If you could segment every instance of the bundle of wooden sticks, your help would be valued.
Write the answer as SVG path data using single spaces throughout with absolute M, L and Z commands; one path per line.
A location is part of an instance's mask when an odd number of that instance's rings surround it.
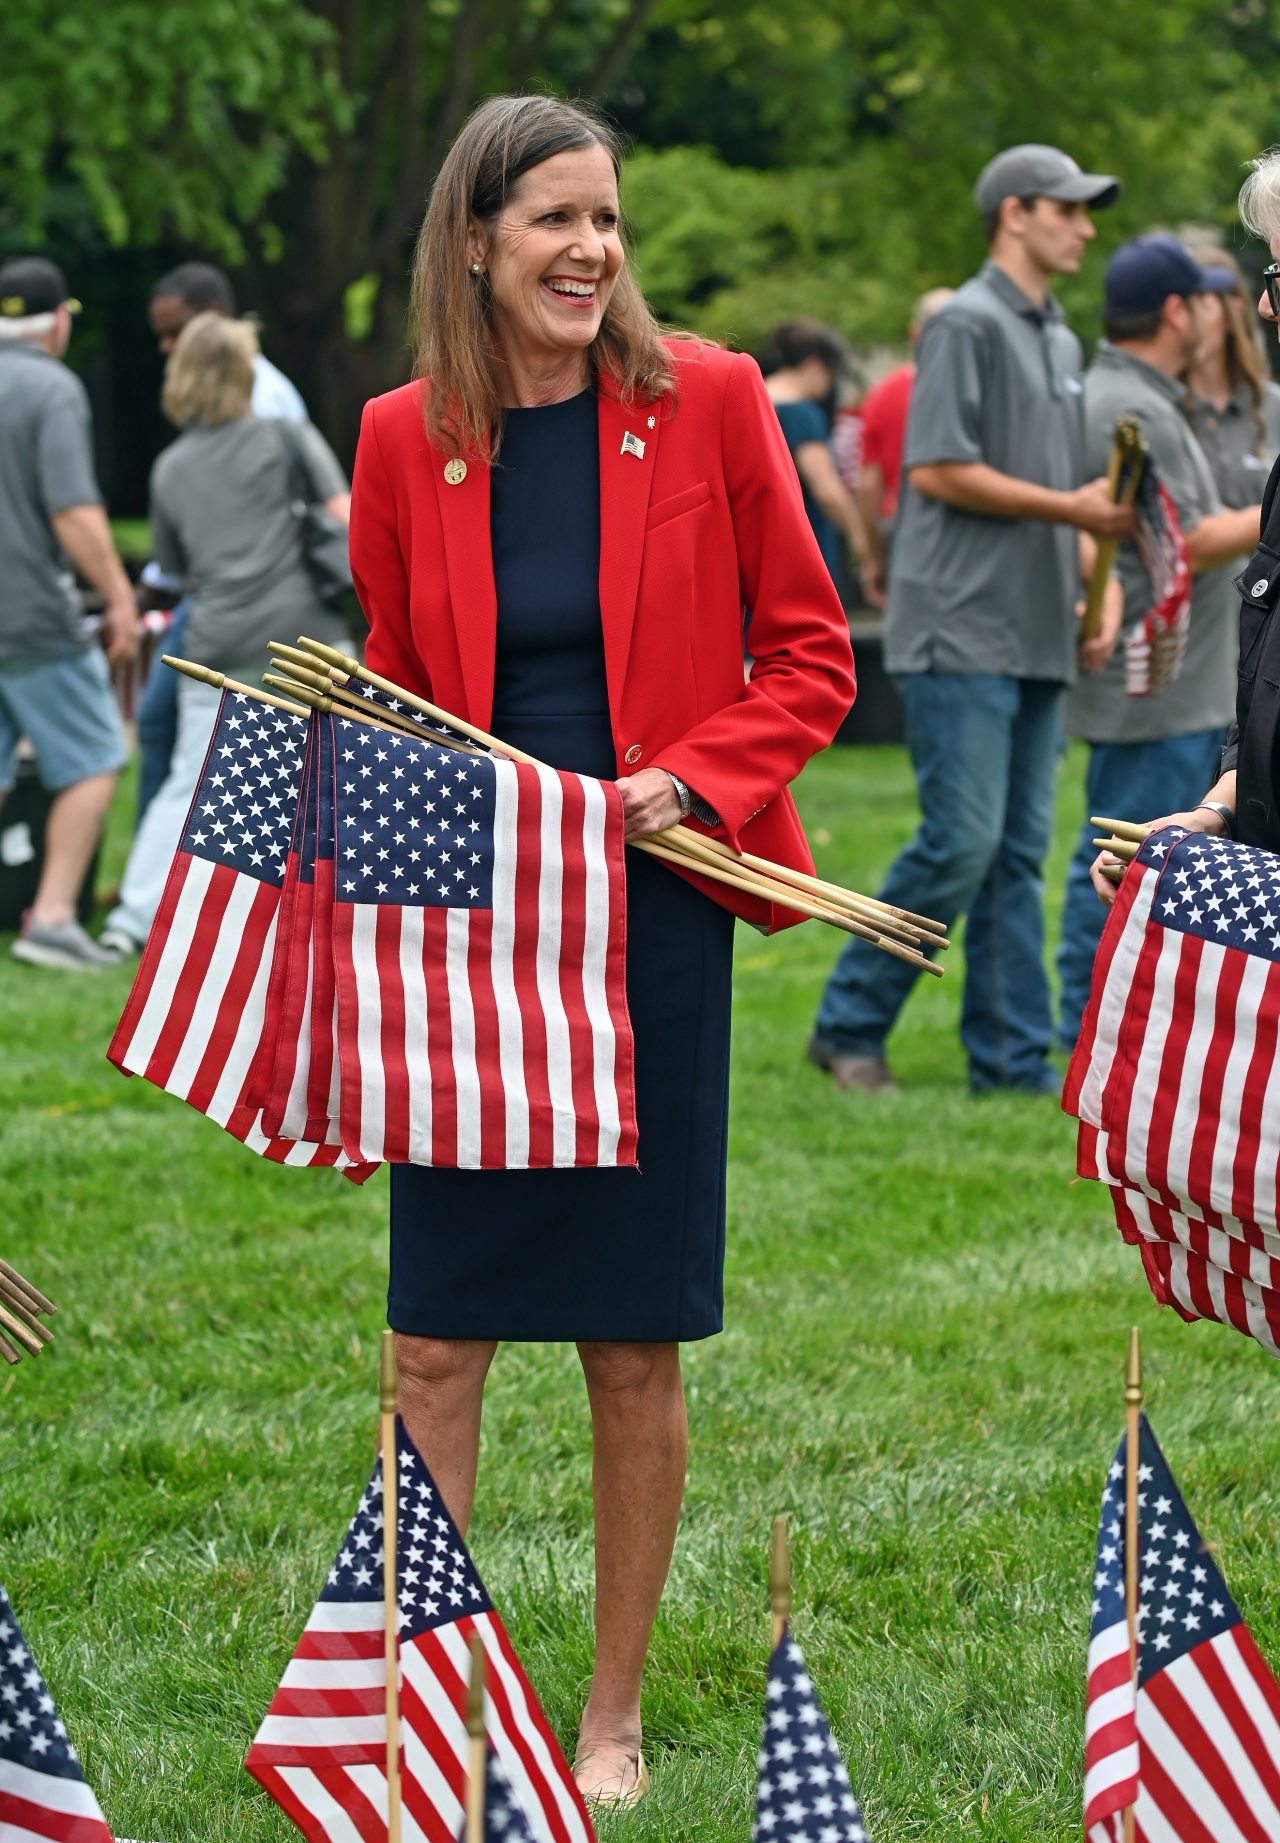
M 533 757 L 387 680 L 338 651 L 303 636 L 296 647 L 272 641 L 270 649 L 279 664 L 279 672 L 263 674 L 269 693 L 228 679 L 211 669 L 165 655 L 166 664 L 201 681 L 258 697 L 300 716 L 312 711 L 358 714 L 362 722 L 472 753 L 494 753 L 538 766 Z M 733 849 L 727 844 L 678 824 L 651 837 L 631 841 L 635 849 L 861 938 L 939 978 L 942 972 L 925 954 L 949 947 L 944 925 L 815 877 Z M 361 684 L 380 695 L 376 703 L 360 693 Z
M 8 1262 L 0 1258 L 0 1355 L 11 1365 L 19 1363 L 24 1350 L 32 1356 L 39 1355 L 44 1343 L 53 1342 L 53 1334 L 39 1321 L 38 1314 L 50 1315 L 57 1311 L 56 1306 L 18 1273 Z

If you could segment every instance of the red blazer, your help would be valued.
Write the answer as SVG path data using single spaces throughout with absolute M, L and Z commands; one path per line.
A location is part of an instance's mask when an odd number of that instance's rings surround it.
M 739 848 L 808 871 L 813 863 L 787 787 L 812 755 L 830 743 L 856 692 L 846 618 L 807 521 L 795 469 L 754 359 L 675 341 L 677 403 L 623 405 L 606 384 L 599 397 L 601 543 L 599 589 L 612 729 L 620 773 L 654 765 L 677 774 L 723 818 L 719 833 Z M 490 725 L 495 671 L 496 601 L 490 540 L 490 478 L 483 460 L 468 453 L 464 480 L 453 486 L 445 480 L 445 456 L 427 442 L 420 384 L 410 384 L 366 404 L 354 473 L 350 549 L 355 585 L 371 628 L 365 657 L 372 669 L 483 729 Z M 786 927 L 796 914 L 692 876 L 705 893 L 759 926 Z M 623 450 L 628 432 L 643 444 L 643 455 Z M 751 676 L 744 683 L 744 621 Z

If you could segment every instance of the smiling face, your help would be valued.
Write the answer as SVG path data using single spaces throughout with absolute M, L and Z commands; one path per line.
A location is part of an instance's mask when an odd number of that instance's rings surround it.
M 497 344 L 508 360 L 543 370 L 585 352 L 596 336 L 625 257 L 621 237 L 617 181 L 609 152 L 598 144 L 555 155 L 527 171 L 515 185 L 496 224 L 489 226 L 473 221 L 468 241 L 468 263 L 487 272 Z

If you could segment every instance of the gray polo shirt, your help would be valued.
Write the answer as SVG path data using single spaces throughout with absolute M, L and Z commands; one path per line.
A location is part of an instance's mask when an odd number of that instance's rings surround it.
M 1041 310 L 999 267 L 989 262 L 928 322 L 921 339 L 903 456 L 903 488 L 896 528 L 885 632 L 886 665 L 895 672 L 985 673 L 1069 683 L 1075 676 L 1075 605 L 1079 589 L 1078 534 L 1074 528 L 965 512 L 911 489 L 906 470 L 930 463 L 985 463 L 999 471 L 1055 490 L 1070 491 L 1083 483 L 1082 350 L 1052 295 Z
M 90 407 L 83 384 L 67 367 L 37 346 L 24 341 L 0 340 L 0 661 L 58 659 L 67 649 L 82 650 L 87 646 L 73 572 L 53 533 L 50 517 L 76 506 L 102 503 L 93 465 Z
M 1130 698 L 1124 689 L 1124 637 L 1151 606 L 1152 586 L 1133 543 L 1125 540 L 1118 549 L 1117 570 L 1124 592 L 1124 623 L 1120 641 L 1103 673 L 1082 676 L 1063 706 L 1066 733 L 1097 743 L 1153 741 L 1229 725 L 1235 710 L 1238 600 L 1231 587 L 1234 565 L 1221 565 L 1194 578 L 1188 639 L 1180 673 L 1174 681 L 1156 694 Z M 1209 463 L 1182 412 L 1184 385 L 1103 338 L 1085 379 L 1086 458 L 1095 474 L 1107 469 L 1117 414 L 1135 415 L 1185 534 L 1203 518 L 1221 512 L 1222 505 Z
M 1182 406 L 1209 463 L 1223 506 L 1237 510 L 1260 504 L 1270 469 L 1280 451 L 1280 386 L 1269 380 L 1263 382 L 1261 401 L 1256 404 L 1251 389 L 1242 380 L 1223 409 L 1188 391 Z

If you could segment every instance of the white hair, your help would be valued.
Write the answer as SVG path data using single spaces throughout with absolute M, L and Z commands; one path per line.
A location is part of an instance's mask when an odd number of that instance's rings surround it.
M 0 316 L 0 340 L 19 341 L 32 341 L 41 339 L 54 330 L 57 322 L 56 313 L 51 311 L 16 318 Z
M 1280 233 L 1280 147 L 1274 146 L 1264 154 L 1250 162 L 1250 171 L 1240 191 L 1238 202 L 1239 214 L 1244 225 L 1251 234 L 1267 242 Z

